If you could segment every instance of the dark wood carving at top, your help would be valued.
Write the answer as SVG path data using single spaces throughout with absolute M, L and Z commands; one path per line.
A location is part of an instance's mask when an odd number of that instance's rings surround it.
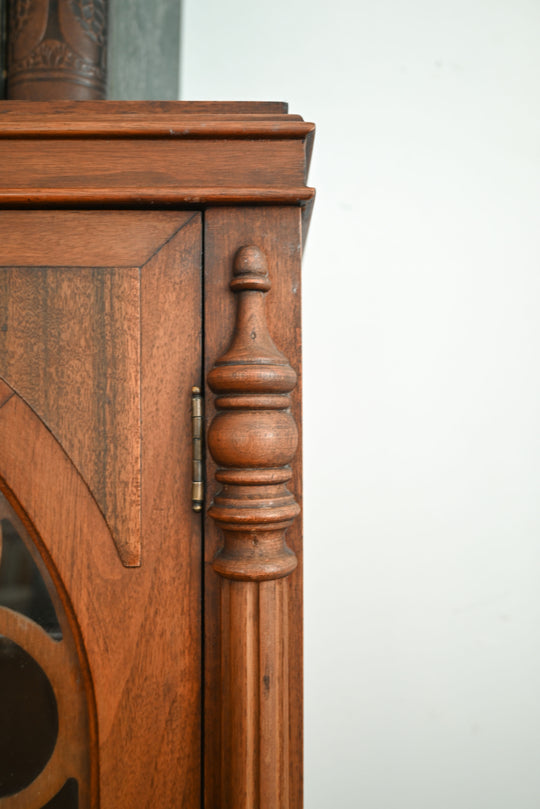
M 8 41 L 7 90 L 9 99 L 46 100 L 65 99 L 88 100 L 105 98 L 106 88 L 106 34 L 107 12 L 106 0 L 10 0 L 8 7 Z

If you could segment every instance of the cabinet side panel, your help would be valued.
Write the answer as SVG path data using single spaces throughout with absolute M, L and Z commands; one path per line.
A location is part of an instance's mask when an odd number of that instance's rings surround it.
M 267 257 L 271 288 L 266 297 L 266 316 L 271 337 L 299 375 L 299 382 L 292 396 L 292 414 L 301 430 L 300 268 L 301 260 L 301 234 L 300 209 L 293 207 L 269 207 L 265 208 L 210 209 L 205 216 L 205 378 L 218 358 L 227 350 L 234 327 L 236 303 L 229 287 L 235 253 L 241 246 L 256 244 Z M 219 628 L 220 578 L 211 567 L 223 540 L 216 525 L 207 517 L 205 526 L 205 808 L 212 809 L 221 804 L 220 700 L 221 660 Z M 302 527 L 299 518 L 287 532 L 287 542 L 298 556 L 298 569 L 287 578 L 289 606 L 290 757 L 290 809 L 302 809 L 302 758 Z M 293 478 L 289 487 L 301 505 L 301 446 L 293 463 Z M 215 467 L 209 455 L 207 461 L 207 504 L 211 503 L 218 487 L 214 479 Z M 207 390 L 207 423 L 214 417 L 213 395 Z

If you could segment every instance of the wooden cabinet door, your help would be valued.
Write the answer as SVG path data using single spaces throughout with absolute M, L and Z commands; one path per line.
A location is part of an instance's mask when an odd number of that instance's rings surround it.
M 0 515 L 4 539 L 0 578 L 0 662 L 10 660 L 0 704 L 12 706 L 8 726 L 0 721 L 0 809 L 90 809 L 131 809 L 180 807 L 194 809 L 200 805 L 201 715 L 201 518 L 191 510 L 191 388 L 201 384 L 201 221 L 198 212 L 36 211 L 0 211 Z M 31 580 L 51 607 L 48 625 L 16 596 L 27 583 L 5 567 L 16 552 L 26 560 Z M 14 778 L 1 756 L 28 741 L 32 766 Z M 36 698 L 36 725 L 22 726 L 15 706 Z M 39 720 L 49 711 L 52 724 L 35 751 Z M 32 671 L 38 672 L 28 686 L 21 672 Z

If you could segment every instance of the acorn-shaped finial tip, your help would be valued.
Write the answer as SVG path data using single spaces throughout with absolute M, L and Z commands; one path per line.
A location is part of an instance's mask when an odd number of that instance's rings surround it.
M 248 245 L 240 248 L 235 255 L 234 266 L 234 275 L 267 275 L 267 263 L 264 255 L 260 248 L 255 245 Z

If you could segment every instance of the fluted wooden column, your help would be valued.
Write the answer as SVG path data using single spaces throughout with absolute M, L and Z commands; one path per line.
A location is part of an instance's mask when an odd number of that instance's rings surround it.
M 296 375 L 284 355 L 276 348 L 267 330 L 263 297 L 271 287 L 265 258 L 258 246 L 246 246 L 236 253 L 231 289 L 237 296 L 236 325 L 230 346 L 208 375 L 208 383 L 216 398 L 217 413 L 211 425 L 208 438 L 210 451 L 219 468 L 216 477 L 222 486 L 208 512 L 222 529 L 224 543 L 212 566 L 222 578 L 221 611 L 222 684 L 221 761 L 222 809 L 289 809 L 287 577 L 295 568 L 298 560 L 285 543 L 285 533 L 300 509 L 286 485 L 292 476 L 290 465 L 297 447 L 297 429 L 289 410 L 289 395 L 296 385 Z

